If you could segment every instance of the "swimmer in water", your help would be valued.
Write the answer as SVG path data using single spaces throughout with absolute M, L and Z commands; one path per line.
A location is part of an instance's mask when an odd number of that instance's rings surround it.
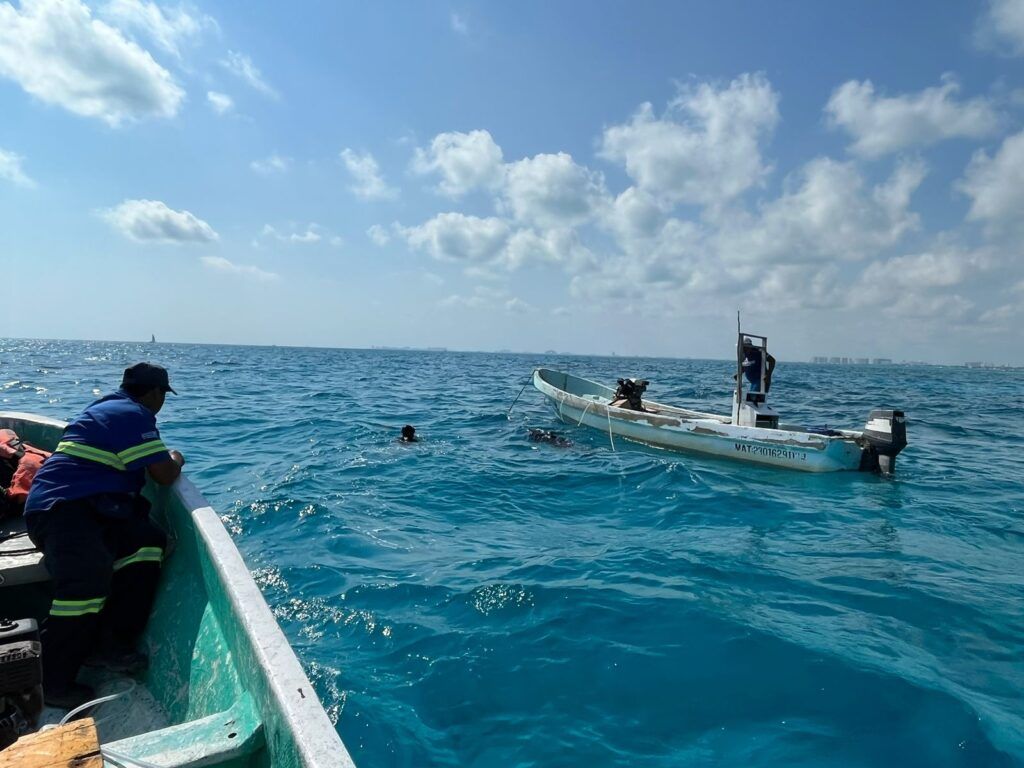
M 405 443 L 419 442 L 419 438 L 417 437 L 415 428 L 411 425 L 406 424 L 402 429 L 399 441 Z
M 533 442 L 542 442 L 547 443 L 561 447 L 570 447 L 573 445 L 572 441 L 552 431 L 534 428 L 530 428 L 529 433 L 529 439 Z

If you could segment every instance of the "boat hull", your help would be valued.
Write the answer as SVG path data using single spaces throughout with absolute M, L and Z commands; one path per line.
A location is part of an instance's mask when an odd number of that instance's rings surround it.
M 727 417 L 672 407 L 645 401 L 652 412 L 643 412 L 609 406 L 615 390 L 585 379 L 547 369 L 536 369 L 533 379 L 534 387 L 551 400 L 559 417 L 566 423 L 593 428 L 607 434 L 612 443 L 618 438 L 662 449 L 705 454 L 752 463 L 810 472 L 856 470 L 860 467 L 863 450 L 852 433 L 841 437 L 831 437 L 793 430 L 733 426 Z

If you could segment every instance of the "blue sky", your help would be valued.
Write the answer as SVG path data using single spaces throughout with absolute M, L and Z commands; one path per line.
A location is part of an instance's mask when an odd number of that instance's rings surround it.
M 0 2 L 0 263 L 13 297 L 0 311 L 0 335 L 241 343 L 346 346 L 394 345 L 722 357 L 731 356 L 736 308 L 783 360 L 819 354 L 1024 364 L 1018 329 L 1024 322 L 1024 0 L 959 3 L 804 2 L 185 4 L 121 0 Z

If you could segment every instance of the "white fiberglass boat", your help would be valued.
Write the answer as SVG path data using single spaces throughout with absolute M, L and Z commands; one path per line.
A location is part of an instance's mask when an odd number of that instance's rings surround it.
M 770 367 L 762 364 L 757 391 L 744 392 L 744 348 L 767 357 L 766 337 L 741 333 L 738 340 L 737 383 L 731 416 L 700 412 L 641 399 L 648 382 L 634 379 L 619 380 L 619 390 L 573 375 L 543 368 L 533 371 L 534 388 L 552 400 L 559 416 L 564 422 L 591 427 L 608 434 L 613 446 L 616 437 L 664 449 L 703 453 L 761 464 L 813 472 L 851 470 L 893 472 L 897 455 L 906 445 L 905 415 L 901 410 L 873 409 L 863 430 L 813 430 L 780 422 L 778 414 L 766 404 L 766 391 L 770 385 Z

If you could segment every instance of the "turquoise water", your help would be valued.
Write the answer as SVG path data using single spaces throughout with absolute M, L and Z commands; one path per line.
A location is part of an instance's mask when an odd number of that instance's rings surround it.
M 806 424 L 860 427 L 872 406 L 901 405 L 908 412 L 910 441 L 893 480 L 859 474 L 807 475 L 636 447 L 557 422 L 553 412 L 530 387 L 506 419 L 506 411 L 534 365 L 546 365 L 608 382 L 627 374 L 651 378 L 651 398 L 721 412 L 728 410 L 730 363 L 710 361 L 28 341 L 0 341 L 0 406 L 67 418 L 116 383 L 126 364 L 145 358 L 168 366 L 179 394 L 159 416 L 165 439 L 187 454 L 188 471 L 225 520 L 359 766 L 1024 766 L 1024 373 L 942 368 L 813 366 L 780 362 L 771 394 L 785 417 Z M 569 449 L 529 442 L 528 427 L 556 428 L 575 442 Z M 409 447 L 393 440 L 404 422 L 416 424 L 425 441 Z

